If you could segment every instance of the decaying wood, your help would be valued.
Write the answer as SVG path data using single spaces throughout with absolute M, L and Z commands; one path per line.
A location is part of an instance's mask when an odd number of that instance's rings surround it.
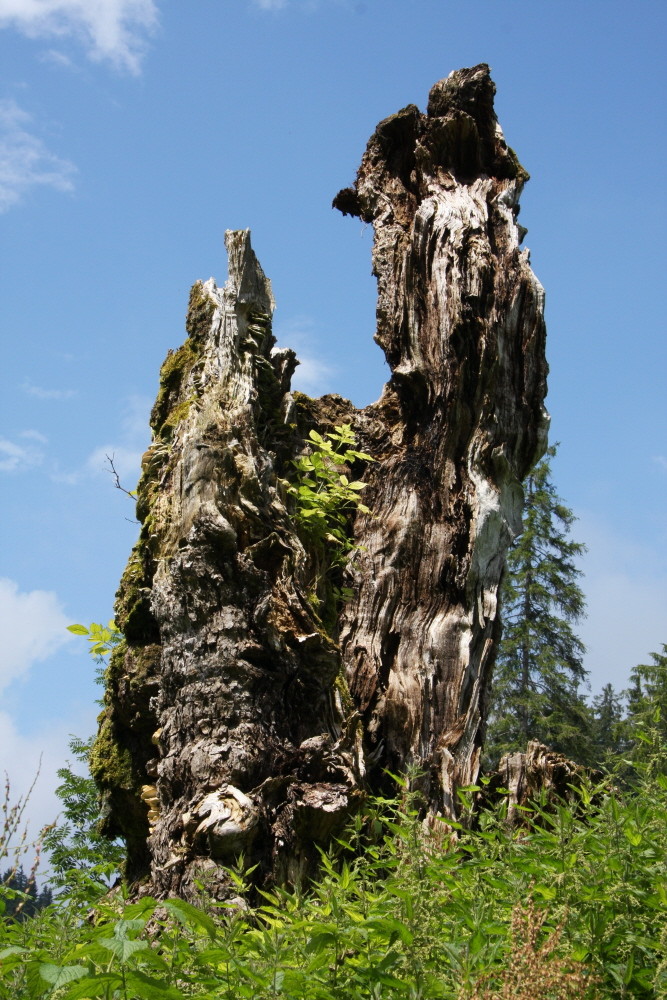
M 506 789 L 508 810 L 507 817 L 510 823 L 519 823 L 527 819 L 521 809 L 545 795 L 547 803 L 571 798 L 574 790 L 579 787 L 586 775 L 601 777 L 600 773 L 591 771 L 537 741 L 530 741 L 525 752 L 516 752 L 502 757 L 485 793 L 486 799 L 493 801 L 497 786 Z
M 216 895 L 227 892 L 224 868 L 241 855 L 258 866 L 256 877 L 296 882 L 311 869 L 317 848 L 339 830 L 366 790 L 377 788 L 385 771 L 414 765 L 423 772 L 422 789 L 433 811 L 456 815 L 455 788 L 477 778 L 489 677 L 499 630 L 497 593 L 507 545 L 520 524 L 521 480 L 546 443 L 543 293 L 519 244 L 518 197 L 527 176 L 503 138 L 493 111 L 494 88 L 485 65 L 453 74 L 433 87 L 426 115 L 412 105 L 381 123 L 368 144 L 354 187 L 339 193 L 334 205 L 374 225 L 373 267 L 378 279 L 377 339 L 393 372 L 379 402 L 362 411 L 336 396 L 314 400 L 289 392 L 296 356 L 273 348 L 271 287 L 252 251 L 248 232 L 228 232 L 229 280 L 221 291 L 212 280 L 192 288 L 185 345 L 165 359 L 152 417 L 153 443 L 144 457 L 136 511 L 143 527 L 117 594 L 117 618 L 126 640 L 112 657 L 92 767 L 105 799 L 107 833 L 128 839 L 128 874 L 155 893 L 194 896 L 198 880 Z M 341 607 L 322 546 L 317 550 L 296 531 L 292 498 L 284 487 L 313 427 L 323 433 L 340 423 L 351 423 L 363 449 L 376 459 L 352 470 L 368 484 L 363 498 L 371 510 L 348 525 L 355 549 L 347 573 L 354 596 Z
M 472 783 L 477 776 L 490 673 L 499 631 L 497 596 L 507 545 L 521 526 L 521 480 L 544 447 L 546 430 L 543 290 L 530 269 L 528 252 L 519 248 L 523 233 L 517 222 L 519 196 L 527 175 L 505 143 L 493 110 L 494 86 L 485 65 L 456 73 L 432 87 L 426 116 L 412 104 L 379 125 L 365 152 L 354 188 L 339 193 L 335 205 L 375 225 L 373 267 L 378 279 L 377 335 L 393 374 L 380 400 L 362 415 L 379 462 L 369 468 L 366 499 L 375 517 L 360 519 L 355 536 L 362 547 L 354 575 L 355 596 L 344 611 L 341 639 L 349 685 L 364 722 L 367 745 L 392 772 L 412 763 L 425 772 L 424 789 L 433 809 L 456 813 L 455 787 Z

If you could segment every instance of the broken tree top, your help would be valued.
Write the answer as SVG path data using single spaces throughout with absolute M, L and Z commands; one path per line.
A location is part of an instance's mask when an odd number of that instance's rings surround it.
M 409 225 L 409 213 L 429 192 L 429 184 L 435 175 L 449 174 L 458 183 L 471 183 L 483 175 L 496 178 L 527 180 L 528 176 L 511 148 L 506 144 L 494 111 L 495 86 L 485 63 L 470 69 L 456 71 L 434 85 L 429 95 L 427 113 L 423 115 L 413 103 L 380 122 L 369 142 L 354 187 L 341 190 L 332 204 L 344 213 L 358 216 L 370 223 L 384 210 L 383 195 L 387 195 L 387 186 L 395 196 L 401 195 L 407 213 L 404 220 Z M 383 184 L 376 183 L 381 176 Z
M 192 287 L 185 344 L 166 358 L 152 415 L 153 443 L 144 457 L 137 508 L 142 529 L 117 593 L 116 614 L 125 639 L 113 655 L 91 768 L 104 796 L 106 831 L 128 840 L 128 877 L 146 880 L 152 893 L 195 896 L 198 880 L 222 897 L 230 891 L 225 868 L 242 852 L 259 881 L 300 882 L 316 864 L 318 847 L 339 831 L 367 792 L 382 788 L 386 773 L 416 766 L 430 814 L 457 815 L 456 789 L 477 779 L 490 675 L 499 634 L 497 594 L 507 546 L 520 524 L 521 480 L 546 444 L 543 293 L 521 244 L 517 199 L 527 176 L 504 141 L 493 110 L 494 88 L 485 65 L 453 74 L 432 89 L 426 115 L 411 105 L 379 124 L 364 154 L 355 185 L 336 196 L 336 207 L 374 223 L 373 269 L 378 278 L 377 338 L 392 371 L 379 402 L 360 410 L 336 395 L 313 400 L 289 389 L 295 354 L 275 349 L 271 326 L 273 295 L 245 231 L 227 233 L 230 277 L 222 290 L 212 281 Z M 343 567 L 336 536 L 309 532 L 295 514 L 299 483 L 295 461 L 340 425 L 350 425 L 359 454 L 337 471 L 364 485 L 363 508 L 348 507 L 343 522 L 350 557 Z

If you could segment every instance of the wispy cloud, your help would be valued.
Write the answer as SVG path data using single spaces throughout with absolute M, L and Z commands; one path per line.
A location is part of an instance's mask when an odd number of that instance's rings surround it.
M 118 68 L 137 74 L 146 48 L 147 38 L 157 25 L 158 11 L 154 0 L 0 0 L 0 27 L 12 27 L 31 38 L 46 37 L 72 37 L 83 43 L 92 59 L 98 61 L 109 61 Z
M 333 391 L 336 368 L 320 355 L 314 321 L 309 316 L 296 316 L 287 321 L 276 329 L 275 333 L 281 347 L 290 347 L 295 351 L 299 360 L 299 364 L 292 379 L 292 388 L 311 394 L 319 394 L 329 391 Z
M 28 129 L 32 121 L 31 116 L 14 101 L 3 99 L 0 103 L 0 212 L 4 212 L 19 202 L 30 189 L 36 186 L 46 186 L 65 192 L 73 190 L 73 179 L 76 169 L 73 164 L 51 153 L 40 138 Z
M 133 490 L 139 477 L 140 472 L 141 458 L 148 445 L 150 436 L 149 425 L 150 402 L 148 398 L 136 395 L 126 398 L 119 433 L 116 439 L 95 448 L 86 461 L 85 469 L 88 474 L 107 475 L 111 472 L 109 458 L 113 459 L 113 464 L 123 487 Z
M 142 450 L 128 448 L 121 445 L 107 444 L 96 448 L 89 456 L 86 463 L 87 472 L 94 474 L 113 474 L 111 467 L 111 461 L 119 477 L 122 485 L 130 484 L 126 489 L 133 489 L 138 479 L 141 459 L 143 453 Z
M 284 9 L 289 6 L 308 11 L 315 11 L 326 5 L 349 6 L 351 0 L 252 0 L 253 5 L 262 10 L 272 11 Z
M 15 804 L 19 798 L 27 795 L 34 781 L 34 786 L 26 805 L 23 828 L 27 828 L 28 851 L 24 864 L 28 868 L 33 857 L 29 845 L 34 843 L 41 829 L 62 814 L 63 802 L 55 795 L 55 789 L 61 783 L 57 771 L 72 762 L 72 754 L 67 749 L 73 732 L 83 737 L 94 731 L 96 708 L 94 701 L 87 710 L 79 706 L 63 705 L 57 716 L 36 726 L 33 719 L 28 732 L 24 731 L 25 719 L 0 709 L 0 766 L 9 779 L 11 803 Z M 36 879 L 41 887 L 48 869 L 48 860 L 43 855 Z
M 41 465 L 44 459 L 44 450 L 42 446 L 47 443 L 47 439 L 37 431 L 27 430 L 18 435 L 19 440 L 10 440 L 0 435 L 0 472 L 13 473 L 20 473 Z
M 667 472 L 667 457 L 660 455 L 658 456 L 654 456 L 653 460 L 655 464 L 663 470 Z
M 48 49 L 39 57 L 41 62 L 66 69 L 72 69 L 74 65 L 71 59 L 64 53 L 56 49 Z
M 21 385 L 22 389 L 26 394 L 42 400 L 64 401 L 72 398 L 77 395 L 76 390 L 70 389 L 45 388 L 32 384 L 27 378 Z
M 0 577 L 0 632 L 2 636 L 3 652 L 0 662 L 0 691 L 4 690 L 13 680 L 28 673 L 33 664 L 46 658 L 71 639 L 71 634 L 66 631 L 69 621 L 55 593 L 41 590 L 21 592 L 13 580 Z

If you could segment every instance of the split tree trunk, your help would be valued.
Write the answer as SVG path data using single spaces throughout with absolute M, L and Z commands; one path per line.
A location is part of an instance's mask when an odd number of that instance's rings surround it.
M 456 816 L 456 788 L 477 778 L 490 674 L 499 633 L 497 595 L 507 545 L 520 526 L 521 481 L 546 444 L 543 293 L 519 244 L 518 197 L 527 176 L 504 141 L 493 110 L 494 88 L 485 65 L 455 73 L 431 89 L 427 115 L 411 105 L 380 124 L 369 143 L 354 187 L 341 192 L 333 204 L 375 226 L 373 264 L 378 280 L 377 334 L 393 374 L 379 401 L 361 412 L 336 395 L 314 400 L 290 392 L 294 353 L 275 351 L 271 331 L 272 293 L 244 232 L 227 233 L 230 278 L 222 291 L 211 281 L 192 288 L 185 345 L 165 360 L 152 420 L 154 442 L 144 458 L 138 505 L 142 531 L 118 591 L 117 616 L 126 640 L 113 656 L 92 768 L 106 800 L 106 831 L 128 839 L 130 878 L 145 878 L 152 893 L 194 895 L 197 879 L 218 895 L 228 891 L 223 868 L 242 852 L 261 878 L 297 881 L 310 871 L 317 852 L 385 773 L 415 765 L 431 811 Z M 372 514 L 358 514 L 349 531 L 357 548 L 347 572 L 354 596 L 341 607 L 318 552 L 299 537 L 285 483 L 312 427 L 324 432 L 341 423 L 353 424 L 360 446 L 376 460 L 353 470 L 368 483 L 363 499 Z

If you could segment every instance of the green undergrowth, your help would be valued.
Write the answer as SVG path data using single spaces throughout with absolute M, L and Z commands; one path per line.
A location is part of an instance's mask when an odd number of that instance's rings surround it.
M 474 831 L 437 824 L 435 833 L 427 833 L 406 789 L 396 800 L 373 800 L 323 858 L 321 875 L 306 893 L 277 889 L 263 894 L 261 905 L 242 907 L 205 902 L 196 908 L 176 899 L 160 903 L 148 898 L 128 905 L 119 895 L 96 901 L 90 914 L 80 899 L 64 898 L 28 921 L 0 921 L 0 998 L 126 999 L 183 997 L 268 1000 L 372 1000 L 442 998 L 479 1000 L 509 997 L 543 1000 L 667 997 L 667 968 L 663 957 L 667 940 L 667 780 L 662 769 L 644 767 L 632 789 L 619 790 L 611 779 L 573 791 L 572 802 L 550 807 L 537 803 L 526 812 L 524 828 L 507 827 L 504 803 L 479 815 Z M 242 863 L 231 874 L 241 898 L 246 890 Z

